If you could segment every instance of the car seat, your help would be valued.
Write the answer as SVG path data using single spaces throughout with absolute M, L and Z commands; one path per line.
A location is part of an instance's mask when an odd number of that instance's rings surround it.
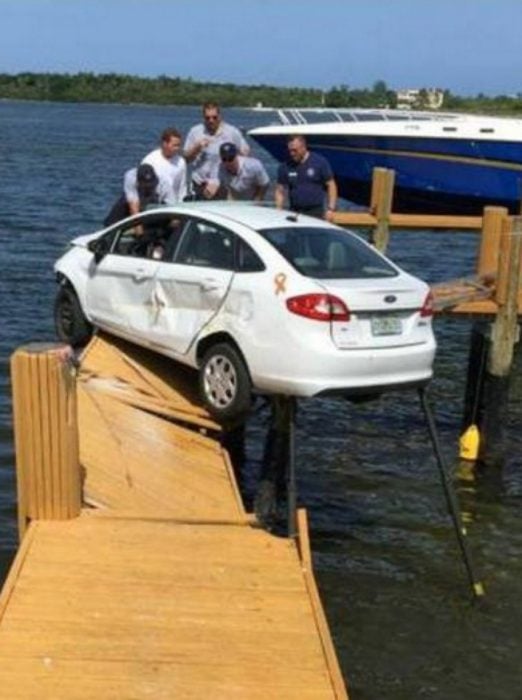
M 330 241 L 326 250 L 326 269 L 330 271 L 341 270 L 347 268 L 348 260 L 347 251 L 345 245 L 340 241 Z

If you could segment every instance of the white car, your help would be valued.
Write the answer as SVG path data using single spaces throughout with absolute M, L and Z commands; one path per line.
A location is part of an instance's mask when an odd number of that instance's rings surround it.
M 432 301 L 428 286 L 392 263 L 355 234 L 317 219 L 266 207 L 228 202 L 201 203 L 160 207 L 135 215 L 99 232 L 77 238 L 55 265 L 59 287 L 55 305 L 55 318 L 58 337 L 74 345 L 87 342 L 94 326 L 149 348 L 199 370 L 200 393 L 207 407 L 219 420 L 230 420 L 247 411 L 252 391 L 301 397 L 333 394 L 372 395 L 391 387 L 420 385 L 431 379 L 435 345 L 432 329 Z

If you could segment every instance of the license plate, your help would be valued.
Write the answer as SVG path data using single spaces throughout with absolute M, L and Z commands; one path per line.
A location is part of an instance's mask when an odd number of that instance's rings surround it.
M 402 333 L 402 323 L 400 317 L 389 315 L 384 315 L 380 316 L 375 316 L 371 317 L 371 331 L 373 336 L 398 335 Z

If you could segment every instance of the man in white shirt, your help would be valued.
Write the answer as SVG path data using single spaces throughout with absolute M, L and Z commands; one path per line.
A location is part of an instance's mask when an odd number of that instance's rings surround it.
M 219 148 L 223 143 L 230 142 L 234 144 L 241 155 L 248 155 L 250 150 L 246 141 L 238 129 L 222 120 L 219 105 L 210 102 L 203 105 L 203 117 L 204 123 L 193 126 L 189 131 L 184 146 L 184 155 L 188 163 L 192 163 L 192 186 L 197 199 L 212 199 L 219 193 L 219 178 L 218 173 L 220 162 Z
M 221 163 L 219 168 L 218 175 L 221 186 L 226 190 L 227 199 L 235 200 L 262 201 L 268 188 L 269 178 L 262 163 L 256 158 L 239 155 L 237 147 L 232 142 L 225 142 L 220 148 Z
M 166 204 L 174 204 L 184 200 L 187 194 L 187 172 L 185 159 L 179 154 L 181 147 L 181 134 L 176 128 L 167 128 L 162 133 L 160 147 L 151 152 L 143 159 L 142 163 L 151 165 L 158 176 L 161 189 L 166 193 L 164 200 Z

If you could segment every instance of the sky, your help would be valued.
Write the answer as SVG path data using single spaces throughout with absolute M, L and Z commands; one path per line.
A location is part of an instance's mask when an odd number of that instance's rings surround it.
M 151 77 L 165 75 L 204 81 L 320 88 L 346 85 L 351 88 L 370 88 L 378 80 L 384 80 L 390 88 L 439 87 L 460 95 L 522 93 L 522 0 L 283 0 L 69 0 L 0 0 L 0 73 L 39 72 L 65 72 L 122 73 Z

